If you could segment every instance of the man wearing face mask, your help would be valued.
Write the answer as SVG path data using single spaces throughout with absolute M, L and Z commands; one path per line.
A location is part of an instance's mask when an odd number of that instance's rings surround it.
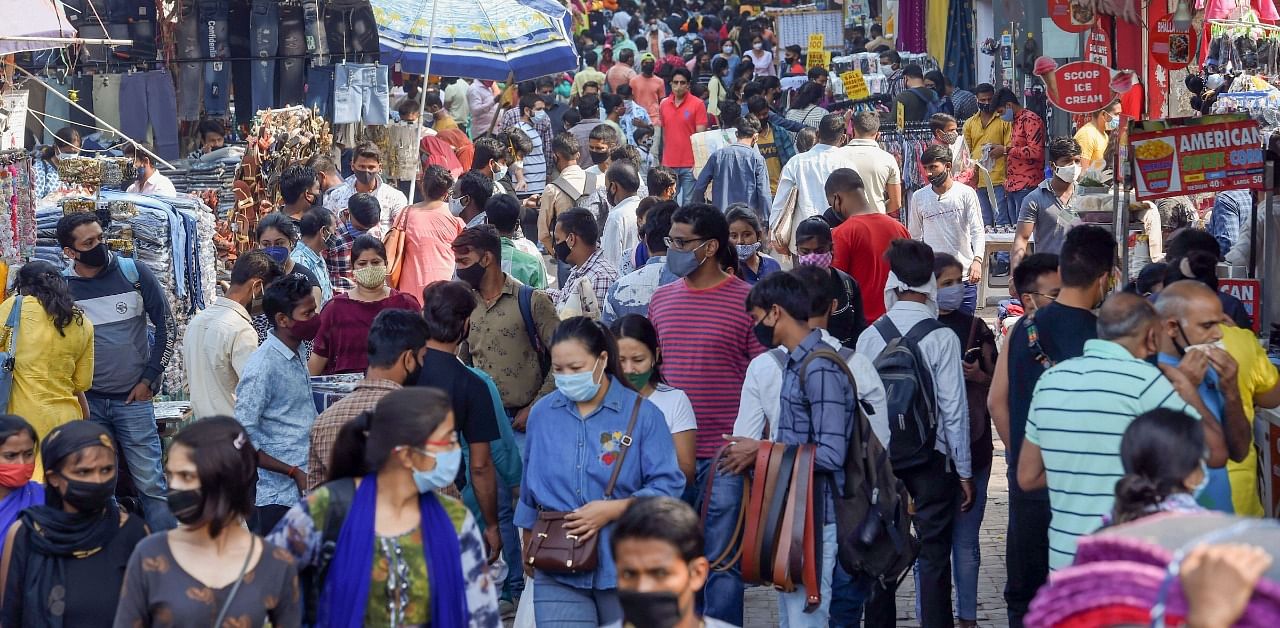
M 595 217 L 585 208 L 574 208 L 558 215 L 553 233 L 555 243 L 552 250 L 556 259 L 571 269 L 559 288 L 546 291 L 556 303 L 557 310 L 562 320 L 574 316 L 585 316 L 600 319 L 609 289 L 619 276 L 616 267 L 609 263 L 600 247 L 600 230 Z
M 951 255 L 965 265 L 966 296 L 962 311 L 972 314 L 976 308 L 977 283 L 982 280 L 982 269 L 985 246 L 985 233 L 977 195 L 973 189 L 952 179 L 952 159 L 949 147 L 935 144 L 926 149 L 920 160 L 931 186 L 915 191 L 907 227 L 912 237 L 921 240 L 936 251 Z
M 1000 112 L 1002 119 L 1011 125 L 1007 155 L 1005 187 L 1006 194 L 1004 203 L 1002 220 L 997 219 L 997 224 L 1013 224 L 1017 218 L 1023 201 L 1042 180 L 1045 166 L 1045 147 L 1047 139 L 1044 121 L 1034 112 L 1022 106 L 1013 91 L 1008 88 L 1001 88 L 994 100 L 996 110 Z
M 1080 222 L 1078 211 L 1074 205 L 1077 183 L 1083 171 L 1081 149 L 1077 141 L 1069 137 L 1055 137 L 1048 146 L 1049 158 L 1052 162 L 1053 174 L 1026 196 L 1019 213 L 1017 230 L 1012 248 L 1011 268 L 1015 270 L 1027 252 L 1029 242 L 1033 234 L 1036 252 L 1055 254 L 1060 252 L 1068 232 Z
M 664 80 L 654 74 L 656 66 L 656 60 L 653 54 L 649 53 L 641 54 L 640 63 L 641 73 L 631 78 L 630 83 L 635 102 L 645 109 L 651 119 L 657 122 L 659 114 L 659 104 L 666 92 L 666 88 Z
M 56 233 L 64 255 L 73 261 L 63 272 L 77 306 L 94 326 L 94 354 L 105 358 L 95 361 L 92 387 L 86 393 L 91 418 L 111 430 L 121 445 L 122 463 L 127 463 L 141 498 L 149 527 L 154 531 L 168 530 L 176 525 L 164 497 L 166 487 L 162 467 L 162 452 L 151 399 L 158 389 L 177 337 L 175 324 L 161 286 L 147 266 L 110 253 L 104 241 L 102 227 L 94 213 L 77 213 L 61 217 Z M 154 341 L 148 340 L 148 322 L 154 329 Z
M 1187 377 L 1191 386 L 1195 386 L 1204 405 L 1199 417 L 1206 420 L 1206 440 L 1212 445 L 1210 423 L 1217 425 L 1225 440 L 1226 451 L 1231 461 L 1240 462 L 1246 457 L 1253 444 L 1253 431 L 1244 411 L 1237 378 L 1238 364 L 1224 348 L 1221 321 L 1226 319 L 1215 291 L 1204 284 L 1193 280 L 1175 281 L 1164 288 L 1154 306 L 1160 317 L 1158 364 L 1176 384 L 1175 375 L 1168 375 L 1173 366 Z M 1228 473 L 1224 467 L 1226 460 L 1210 461 L 1209 485 L 1198 501 L 1208 509 L 1235 514 Z
M 240 256 L 231 270 L 230 284 L 224 296 L 191 318 L 183 338 L 183 356 L 185 369 L 190 385 L 192 409 L 196 418 L 219 415 L 228 416 L 234 413 L 236 387 L 251 355 L 258 347 L 257 335 L 249 318 L 261 310 L 266 287 L 281 275 L 281 267 L 261 251 L 251 251 Z
M 357 146 L 353 155 L 352 164 L 353 175 L 344 181 L 342 185 L 326 194 L 324 206 L 336 215 L 340 215 L 350 197 L 358 192 L 371 193 L 378 199 L 382 213 L 379 222 L 379 226 L 385 234 L 390 229 L 393 219 L 408 203 L 404 194 L 393 186 L 385 183 L 381 180 L 382 164 L 382 153 L 376 144 L 366 142 Z
M 997 114 L 994 103 L 995 89 L 991 84 L 981 83 L 975 89 L 976 104 L 978 113 L 964 122 L 963 135 L 966 146 L 973 158 L 985 161 L 984 169 L 978 169 L 977 187 L 985 190 L 990 186 L 991 195 L 980 193 L 979 198 L 982 207 L 984 224 L 988 226 L 1009 224 L 999 220 L 1003 218 L 1003 209 L 1005 193 L 1004 184 L 1006 176 L 1006 147 L 1010 141 L 1011 125 Z
M 1025 440 L 1020 453 L 1017 478 L 1022 491 L 1050 488 L 1049 498 L 1053 524 L 1049 531 L 1049 568 L 1056 570 L 1072 564 L 1078 538 L 1096 531 L 1113 506 L 1115 485 L 1125 474 L 1118 444 L 1130 422 L 1137 416 L 1158 408 L 1167 408 L 1200 419 L 1205 432 L 1206 461 L 1210 467 L 1222 467 L 1228 457 L 1222 429 L 1211 417 L 1203 387 L 1198 393 L 1189 360 L 1157 368 L 1146 361 L 1155 353 L 1161 325 L 1151 303 L 1136 294 L 1116 293 L 1101 306 L 1098 319 L 1098 338 L 1086 342 L 1083 356 L 1067 360 L 1044 373 L 1029 412 Z M 1226 488 L 1226 504 L 1230 506 L 1230 490 Z M 1219 468 L 1224 486 L 1226 472 Z
M 493 194 L 495 190 L 493 181 L 480 172 L 472 170 L 465 173 L 459 179 L 455 189 L 450 198 L 450 211 L 465 222 L 467 227 L 474 226 L 488 222 L 484 212 L 485 205 Z
M 605 218 L 601 246 L 605 261 L 615 269 L 620 267 L 625 252 L 634 249 L 639 243 L 637 219 L 636 214 L 640 199 L 637 194 L 641 182 L 636 164 L 625 160 L 613 163 L 608 169 L 605 181 L 606 191 L 610 207 Z
M 1116 258 L 1116 241 L 1109 230 L 1093 225 L 1080 225 L 1069 232 L 1059 255 L 1061 289 L 1056 299 L 1019 320 L 1008 335 L 1005 346 L 999 354 L 988 398 L 988 405 L 994 426 L 1008 453 L 1010 490 L 1006 567 L 1008 578 L 1004 593 L 1010 626 L 1020 626 L 1031 600 L 1048 575 L 1049 495 L 1044 490 L 1024 491 L 1017 488 L 1017 467 L 1033 393 L 1041 375 L 1053 364 L 1083 355 L 1085 342 L 1097 337 L 1097 318 L 1093 312 L 1107 294 Z
M 133 155 L 135 171 L 137 179 L 127 188 L 126 192 L 163 196 L 178 196 L 172 181 L 157 171 L 153 155 L 154 149 L 148 145 L 133 146 Z
M 329 273 L 331 285 L 336 292 L 345 293 L 355 289 L 352 277 L 352 264 L 351 253 L 355 238 L 369 233 L 377 227 L 381 212 L 377 199 L 374 195 L 366 193 L 357 193 L 348 200 L 348 222 L 337 226 L 334 234 L 327 242 L 323 257 Z
M 292 505 L 296 504 L 306 489 L 306 469 L 310 430 L 318 414 L 311 394 L 310 375 L 300 351 L 303 342 L 315 338 L 320 324 L 315 297 L 306 278 L 298 275 L 287 275 L 267 287 L 263 302 L 263 309 L 273 328 L 263 343 L 249 358 L 236 390 L 235 416 L 258 447 L 259 478 L 257 487 L 255 516 L 247 522 L 251 530 L 260 535 L 269 533 Z
M 937 113 L 928 118 L 929 128 L 932 134 L 932 143 L 949 147 L 953 158 L 953 180 L 973 188 L 974 174 L 975 170 L 967 146 L 959 134 L 959 126 L 956 118 L 946 113 Z M 921 169 L 922 178 L 927 178 L 927 174 Z M 980 193 L 986 193 L 984 189 Z
M 749 206 L 761 220 L 767 220 L 770 210 L 769 175 L 764 157 L 753 147 L 760 134 L 760 123 L 754 115 L 741 118 L 736 127 L 737 142 L 716 150 L 709 157 L 693 187 L 692 199 L 696 202 L 705 202 L 708 186 L 714 183 L 714 197 L 710 202 L 719 207 L 727 207 L 735 203 L 743 203 Z
M 605 185 L 605 175 L 610 165 L 612 152 L 621 142 L 621 138 L 616 128 L 608 124 L 602 124 L 595 127 L 588 136 L 588 158 L 591 165 L 585 168 L 586 177 L 585 194 L 591 196 Z M 589 201 L 578 204 L 594 210 Z M 604 216 L 596 214 L 600 224 L 604 225 Z
M 1105 155 L 1109 140 L 1109 134 L 1118 127 L 1121 110 L 1121 105 L 1117 100 L 1093 114 L 1088 122 L 1082 125 L 1074 137 L 1081 147 L 1083 160 L 1083 169 L 1102 169 L 1108 166 L 1105 162 Z

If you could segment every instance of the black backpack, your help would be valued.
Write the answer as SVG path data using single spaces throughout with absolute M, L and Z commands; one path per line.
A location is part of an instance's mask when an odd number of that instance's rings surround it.
M 891 435 L 889 453 L 893 469 L 900 473 L 927 464 L 936 445 L 937 412 L 932 375 L 919 350 L 919 343 L 929 334 L 944 327 L 935 319 L 926 319 L 916 324 L 905 337 L 887 317 L 882 317 L 873 324 L 887 344 L 873 362 L 885 386 L 889 426 Z
M 904 484 L 894 474 L 888 454 L 870 427 L 864 404 L 858 401 L 850 418 L 852 428 L 843 466 L 844 488 L 842 493 L 833 493 L 837 531 L 837 559 L 848 574 L 864 574 L 874 579 L 885 589 L 893 591 L 909 571 L 920 551 L 920 541 L 913 535 L 908 507 L 910 500 Z M 837 352 L 821 346 L 808 356 L 800 367 L 802 391 L 808 363 L 815 359 L 825 359 L 838 365 L 848 378 L 857 400 L 857 381 L 847 367 L 846 351 Z

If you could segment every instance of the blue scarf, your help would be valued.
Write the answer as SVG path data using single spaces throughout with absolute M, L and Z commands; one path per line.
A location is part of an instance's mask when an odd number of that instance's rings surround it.
M 41 505 L 45 503 L 43 486 L 35 482 L 29 482 L 23 486 L 13 490 L 7 497 L 0 501 L 0 530 L 7 531 L 11 525 L 17 518 L 20 512 L 31 505 Z
M 371 474 L 364 477 L 355 493 L 351 506 L 340 531 L 335 554 L 330 564 L 321 607 L 323 615 L 319 624 L 336 628 L 362 628 L 368 600 L 374 551 L 377 475 Z M 462 571 L 460 543 L 455 525 L 433 492 L 420 495 L 420 526 L 430 587 L 430 626 L 440 628 L 469 625 L 469 612 L 466 597 L 465 576 Z

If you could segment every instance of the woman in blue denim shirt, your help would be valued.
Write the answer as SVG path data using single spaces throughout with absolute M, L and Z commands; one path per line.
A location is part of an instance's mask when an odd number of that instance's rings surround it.
M 616 341 L 601 323 L 581 316 L 562 321 L 551 342 L 551 355 L 557 390 L 540 400 L 533 408 L 528 422 L 524 485 L 513 521 L 524 530 L 526 548 L 539 510 L 571 512 L 566 530 L 586 538 L 599 533 L 597 569 L 583 573 L 549 573 L 526 566 L 526 572 L 535 578 L 534 599 L 536 622 L 548 626 L 599 626 L 622 620 L 621 608 L 616 593 L 616 573 L 609 542 L 612 526 L 635 497 L 658 495 L 680 497 L 686 481 L 678 466 L 672 438 L 661 410 L 649 401 L 643 401 L 611 500 L 604 499 L 605 488 L 618 458 L 638 393 L 628 385 L 620 367 Z

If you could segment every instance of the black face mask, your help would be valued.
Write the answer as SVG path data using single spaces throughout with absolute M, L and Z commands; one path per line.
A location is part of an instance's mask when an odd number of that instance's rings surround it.
M 554 255 L 557 260 L 563 263 L 569 263 L 568 258 L 572 251 L 566 240 L 555 244 L 553 248 Z
M 753 325 L 753 331 L 758 342 L 763 346 L 772 349 L 780 344 L 774 341 L 775 327 L 766 325 L 763 320 Z
M 657 628 L 671 628 L 677 625 L 681 617 L 678 597 L 673 593 L 664 591 L 644 592 L 631 591 L 619 588 L 617 594 L 623 611 L 625 622 L 630 625 Z
M 96 246 L 86 251 L 78 251 L 77 261 L 86 266 L 94 268 L 104 268 L 109 262 L 108 249 L 105 243 L 100 243 Z
M 1185 356 L 1187 352 L 1187 348 L 1191 345 L 1188 338 L 1185 333 L 1186 332 L 1179 321 L 1177 324 L 1179 334 L 1181 337 L 1183 344 L 1180 344 L 1176 338 L 1173 343 L 1180 358 Z
M 993 111 L 994 107 L 993 103 L 983 103 L 979 102 L 977 105 L 980 112 L 986 113 L 990 113 Z
M 415 355 L 415 366 L 412 370 L 408 371 L 405 380 L 401 385 L 408 386 L 413 385 L 418 383 L 420 379 L 422 370 L 422 363 L 417 360 Z
M 478 261 L 466 267 L 457 268 L 455 272 L 459 279 L 467 283 L 473 290 L 479 290 L 482 281 L 487 270 Z
M 598 165 L 608 160 L 610 154 L 609 151 L 590 151 L 590 154 L 593 164 Z
M 82 513 L 91 513 L 103 510 L 114 496 L 116 483 L 114 476 L 111 480 L 101 483 L 79 481 L 65 478 L 66 485 L 62 493 L 62 500 Z
M 185 525 L 191 525 L 200 521 L 203 516 L 203 502 L 201 492 L 196 489 L 184 490 L 170 489 L 165 496 L 170 511 L 179 522 Z

